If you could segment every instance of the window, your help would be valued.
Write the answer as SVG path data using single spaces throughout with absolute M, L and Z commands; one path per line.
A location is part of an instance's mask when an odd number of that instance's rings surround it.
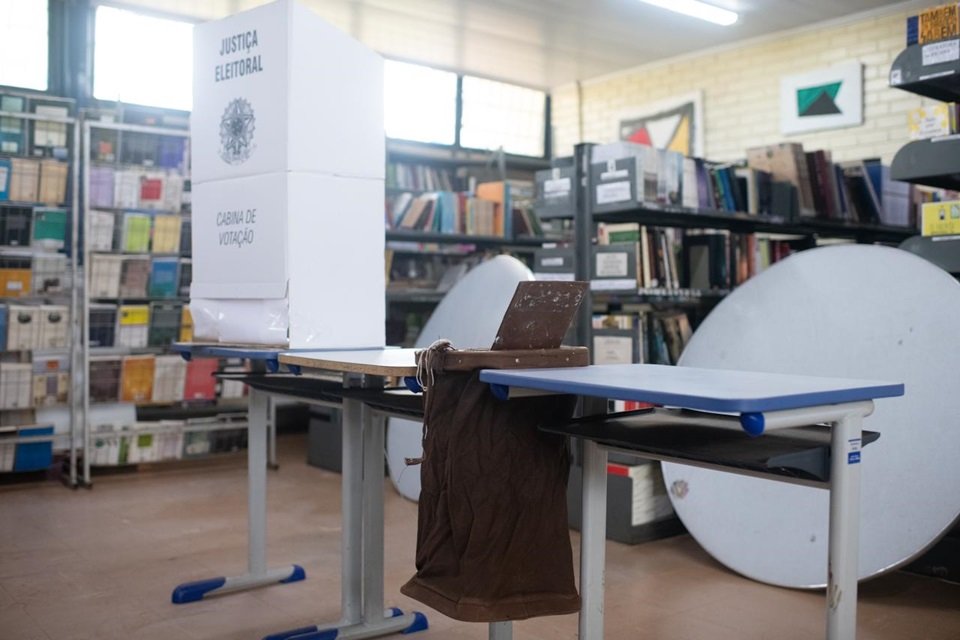
M 457 74 L 418 65 L 387 60 L 384 71 L 385 129 L 388 137 L 430 143 L 451 145 L 455 142 L 456 116 Z
M 544 92 L 514 85 L 465 75 L 462 82 L 462 119 L 460 133 L 460 143 L 462 147 L 481 149 L 497 149 L 502 147 L 505 152 L 522 155 L 542 157 L 545 153 L 545 116 L 546 96 Z
M 96 10 L 94 53 L 94 98 L 157 107 L 187 110 L 192 108 L 193 25 L 188 22 L 158 18 L 106 6 L 98 6 Z
M 0 64 L 0 84 L 44 91 L 48 88 L 48 2 L 44 0 L 0 0 Z

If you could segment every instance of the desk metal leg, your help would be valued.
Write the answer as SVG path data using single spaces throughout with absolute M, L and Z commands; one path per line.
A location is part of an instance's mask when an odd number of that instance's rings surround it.
M 272 397 L 267 394 L 268 405 L 267 442 L 268 467 L 273 470 L 278 470 L 276 441 L 277 427 L 276 415 L 277 413 L 277 401 Z
M 578 637 L 583 640 L 603 639 L 604 621 L 604 600 L 605 548 L 607 493 L 607 452 L 593 441 L 583 440 L 583 463 L 580 584 L 581 606 Z
M 417 611 L 406 615 L 398 608 L 384 609 L 384 537 L 383 533 L 384 507 L 384 422 L 359 401 L 345 398 L 342 407 L 343 454 L 342 467 L 342 549 L 341 620 L 335 628 L 313 625 L 268 636 L 263 640 L 333 640 L 371 638 L 397 633 L 408 634 L 428 628 L 426 617 Z
M 489 623 L 489 631 L 488 640 L 512 640 L 513 636 L 512 631 L 512 621 Z
M 299 565 L 290 565 L 270 570 L 266 566 L 266 476 L 267 454 L 267 427 L 269 416 L 269 400 L 267 395 L 250 388 L 248 419 L 248 573 L 240 576 L 215 578 L 182 584 L 175 588 L 171 598 L 174 605 L 197 601 L 214 594 L 218 595 L 257 587 L 270 584 L 294 582 L 305 579 L 305 571 Z
M 827 612 L 827 639 L 832 640 L 849 640 L 855 638 L 856 631 L 859 545 L 860 471 L 862 416 L 858 414 L 851 414 L 834 423 L 832 431 L 830 509 L 828 565 Z

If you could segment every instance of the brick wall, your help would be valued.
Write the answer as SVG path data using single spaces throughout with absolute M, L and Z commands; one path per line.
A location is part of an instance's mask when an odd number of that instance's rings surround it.
M 608 142 L 616 139 L 619 120 L 632 109 L 639 112 L 646 105 L 698 91 L 702 92 L 704 123 L 704 157 L 725 162 L 744 158 L 746 148 L 787 140 L 802 142 L 806 150 L 831 149 L 835 161 L 881 156 L 886 164 L 907 140 L 906 118 L 908 110 L 932 101 L 887 86 L 890 67 L 897 54 L 905 47 L 905 17 L 918 9 L 911 5 L 899 5 L 884 15 L 866 14 L 843 23 L 830 23 L 767 37 L 737 46 L 673 59 L 581 83 L 583 141 Z M 864 121 L 861 126 L 790 136 L 780 134 L 779 96 L 780 78 L 855 59 L 864 64 Z M 554 153 L 558 156 L 569 155 L 580 140 L 578 95 L 576 85 L 566 85 L 553 90 Z

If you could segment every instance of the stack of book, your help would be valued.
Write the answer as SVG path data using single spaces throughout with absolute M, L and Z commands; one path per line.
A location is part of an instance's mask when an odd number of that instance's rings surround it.
M 64 305 L 34 305 L 0 304 L 0 351 L 27 351 L 47 349 L 62 349 L 67 346 L 69 333 L 69 308 Z
M 909 16 L 906 21 L 907 29 L 907 46 L 918 44 L 926 44 L 960 37 L 960 3 L 955 2 L 945 4 L 929 8 L 916 15 Z

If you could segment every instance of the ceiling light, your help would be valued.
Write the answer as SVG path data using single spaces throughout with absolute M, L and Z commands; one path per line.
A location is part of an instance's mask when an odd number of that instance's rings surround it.
M 639 0 L 646 3 L 723 26 L 733 25 L 738 19 L 738 14 L 732 11 L 718 7 L 696 0 Z

